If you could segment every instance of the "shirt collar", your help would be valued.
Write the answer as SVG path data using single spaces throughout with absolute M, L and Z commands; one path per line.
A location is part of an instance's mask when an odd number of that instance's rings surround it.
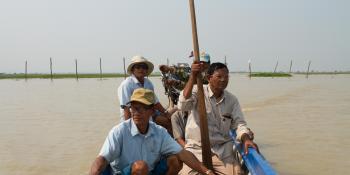
M 133 136 L 140 135 L 144 135 L 140 133 L 136 125 L 133 121 L 133 119 L 129 119 L 131 120 L 131 135 Z M 144 136 L 146 137 L 151 136 L 154 132 L 154 128 L 153 130 L 152 124 L 151 122 L 147 123 L 149 124 L 148 130 L 146 134 Z
M 214 94 L 211 89 L 209 83 L 207 86 L 208 90 L 208 94 L 210 98 L 215 98 L 214 95 Z M 225 98 L 227 94 L 226 95 L 226 90 L 224 90 L 222 96 L 221 100 L 218 102 L 216 103 L 221 103 Z
M 141 84 L 135 76 L 136 75 L 132 74 L 131 77 L 134 83 L 139 84 Z
M 214 94 L 211 89 L 209 84 L 207 85 L 208 93 L 209 97 L 213 97 L 214 95 Z

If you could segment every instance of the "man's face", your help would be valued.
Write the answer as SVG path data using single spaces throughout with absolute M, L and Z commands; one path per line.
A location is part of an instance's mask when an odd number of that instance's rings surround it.
M 136 64 L 132 67 L 132 71 L 135 76 L 135 77 L 139 78 L 142 78 L 146 76 L 148 71 L 148 67 L 147 64 L 143 63 L 138 63 L 140 64 Z
M 131 105 L 131 115 L 134 122 L 137 126 L 147 126 L 150 118 L 153 113 L 153 108 L 144 104 L 137 102 L 132 102 Z
M 209 75 L 208 78 L 209 83 L 211 88 L 214 88 L 211 90 L 220 92 L 222 91 L 227 87 L 229 79 L 229 74 L 227 69 L 225 68 L 221 68 L 223 69 L 218 69 L 214 71 L 213 75 Z

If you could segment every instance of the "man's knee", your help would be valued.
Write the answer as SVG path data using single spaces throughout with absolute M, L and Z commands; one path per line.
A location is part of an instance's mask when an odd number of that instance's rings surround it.
M 146 162 L 141 160 L 137 160 L 139 161 L 134 162 L 131 168 L 131 174 L 134 175 L 141 175 L 148 174 L 148 166 Z
M 169 156 L 167 159 L 167 162 L 168 172 L 173 172 L 170 174 L 174 174 L 172 173 L 176 174 L 182 169 L 183 165 L 182 161 L 180 161 L 176 155 L 171 155 L 173 156 Z

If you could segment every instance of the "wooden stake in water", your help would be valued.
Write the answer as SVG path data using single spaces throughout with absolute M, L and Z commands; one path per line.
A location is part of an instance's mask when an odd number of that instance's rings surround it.
M 27 81 L 27 59 L 25 62 L 25 78 Z
M 76 78 L 78 81 L 78 66 L 77 59 L 75 59 L 75 63 L 76 73 Z
M 309 61 L 308 64 L 307 73 L 306 74 L 306 78 L 308 78 L 310 65 L 311 65 L 311 61 Z
M 53 79 L 52 66 L 52 58 L 50 56 L 50 73 L 51 81 Z
M 275 74 L 278 66 L 278 60 L 277 62 L 274 69 L 274 72 Z
M 101 56 L 99 60 L 100 72 L 100 80 L 102 80 L 102 61 Z
M 198 94 L 197 100 L 198 100 L 197 104 L 198 115 L 199 113 L 200 125 L 201 138 L 202 148 L 202 156 L 203 164 L 208 168 L 212 170 L 213 170 L 212 160 L 211 155 L 211 150 L 209 136 L 208 125 L 206 109 L 205 105 L 204 94 L 202 78 L 202 74 L 198 74 L 197 77 L 197 86 L 198 90 L 197 94 Z M 196 22 L 195 9 L 194 0 L 189 0 L 191 18 L 192 28 L 192 35 L 195 61 L 199 63 L 199 48 L 197 30 Z
M 224 60 L 224 64 L 227 66 L 226 56 L 225 54 Z
M 251 69 L 251 60 L 249 58 L 248 62 L 249 70 L 249 78 L 251 79 L 252 70 Z
M 125 57 L 123 57 L 123 61 L 124 69 L 124 79 L 126 79 L 126 70 L 125 61 Z
M 293 72 L 292 71 L 292 63 L 293 65 L 292 59 L 290 63 L 289 73 Z

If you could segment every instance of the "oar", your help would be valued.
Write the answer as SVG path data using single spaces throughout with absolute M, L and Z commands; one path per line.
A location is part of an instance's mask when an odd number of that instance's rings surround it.
M 202 156 L 203 164 L 208 168 L 212 170 L 213 170 L 213 168 L 211 156 L 211 151 L 209 138 L 208 125 L 206 111 L 204 97 L 203 84 L 202 79 L 202 75 L 198 73 L 197 77 L 198 97 L 198 110 L 200 121 L 201 142 L 202 146 Z M 193 42 L 194 52 L 195 61 L 198 62 L 199 60 L 199 49 L 197 32 L 196 21 L 194 2 L 194 0 L 189 0 L 191 17 Z

